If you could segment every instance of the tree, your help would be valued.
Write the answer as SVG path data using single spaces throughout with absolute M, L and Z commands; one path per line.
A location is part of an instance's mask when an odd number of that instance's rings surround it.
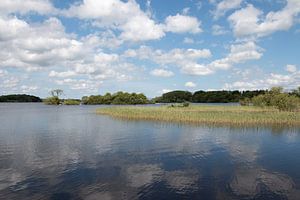
M 273 107 L 278 109 L 281 111 L 293 111 L 298 109 L 300 104 L 300 98 L 296 96 L 288 94 L 283 92 L 283 88 L 281 87 L 272 87 L 270 91 L 265 94 L 257 96 L 252 98 L 252 101 L 254 106 L 267 107 Z
M 50 92 L 53 97 L 58 97 L 62 95 L 63 94 L 63 90 L 59 89 L 55 89 Z
M 294 95 L 298 97 L 300 97 L 300 85 L 298 88 L 293 90 L 292 93 Z
M 63 94 L 63 90 L 59 89 L 55 89 L 55 90 L 50 91 L 51 97 L 46 98 L 44 101 L 45 104 L 52 105 L 57 105 L 61 104 L 61 101 L 59 97 L 60 96 Z

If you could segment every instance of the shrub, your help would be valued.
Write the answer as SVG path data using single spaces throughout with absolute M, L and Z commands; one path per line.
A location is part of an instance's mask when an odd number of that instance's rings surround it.
M 185 102 L 181 105 L 184 107 L 189 107 L 190 103 L 189 102 Z
M 243 98 L 245 99 L 241 99 L 239 102 L 241 106 L 248 106 L 252 104 L 251 99 L 249 98 Z
M 81 101 L 80 100 L 72 99 L 66 99 L 68 100 L 64 100 L 64 105 L 80 105 Z
M 60 103 L 60 99 L 56 96 L 52 96 L 54 97 L 49 97 L 44 100 L 44 103 L 48 105 L 59 105 Z
M 264 107 L 269 106 L 274 107 L 280 110 L 281 111 L 293 111 L 298 109 L 300 104 L 300 99 L 297 97 L 296 96 L 287 94 L 282 92 L 282 88 L 278 87 L 274 88 L 272 88 L 269 92 L 263 95 L 255 96 L 257 97 L 252 98 L 252 102 L 254 106 Z

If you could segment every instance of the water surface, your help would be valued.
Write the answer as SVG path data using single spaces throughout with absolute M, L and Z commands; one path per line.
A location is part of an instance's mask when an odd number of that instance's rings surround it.
M 193 126 L 153 122 L 129 121 L 116 120 L 106 116 L 97 115 L 93 112 L 98 106 L 47 106 L 36 102 L 36 104 L 0 104 L 0 199 L 54 199 L 84 199 L 89 200 L 104 199 L 209 199 L 300 199 L 300 130 L 279 128 L 243 128 Z

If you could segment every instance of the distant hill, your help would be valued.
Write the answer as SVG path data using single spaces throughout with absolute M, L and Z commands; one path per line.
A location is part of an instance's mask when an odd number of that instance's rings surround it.
M 0 96 L 0 102 L 17 102 L 15 103 L 20 102 L 42 102 L 42 99 L 38 97 L 32 95 L 20 94 L 13 94 L 9 95 L 6 95 Z

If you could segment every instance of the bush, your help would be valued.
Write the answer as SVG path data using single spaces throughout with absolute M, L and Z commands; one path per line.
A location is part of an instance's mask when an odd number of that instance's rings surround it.
M 54 97 L 49 97 L 44 100 L 44 103 L 48 105 L 59 105 L 60 103 L 60 99 L 56 96 L 52 96 Z
M 270 102 L 271 102 L 271 105 L 277 108 L 282 111 L 292 111 L 297 110 L 297 109 L 299 105 L 299 98 L 294 96 L 291 96 L 287 94 L 285 94 L 281 93 L 283 94 L 278 94 L 273 97 Z
M 178 103 L 172 104 L 168 107 L 179 107 L 177 108 L 182 107 L 189 107 L 190 103 L 189 102 L 186 102 L 182 103 Z
M 64 100 L 64 105 L 80 105 L 81 101 L 80 100 L 72 99 L 66 99 L 68 100 Z
M 278 87 L 274 88 L 272 88 L 269 92 L 263 95 L 255 96 L 257 97 L 252 98 L 252 102 L 254 106 L 264 107 L 268 107 L 268 106 L 277 108 L 278 109 L 281 111 L 294 111 L 298 109 L 300 104 L 300 99 L 297 97 L 296 96 L 287 94 L 282 92 L 282 88 Z
M 189 102 L 185 102 L 181 105 L 184 107 L 189 107 L 190 103 Z
M 241 106 L 248 106 L 252 104 L 251 99 L 249 98 L 243 98 L 245 99 L 241 99 L 239 102 Z

